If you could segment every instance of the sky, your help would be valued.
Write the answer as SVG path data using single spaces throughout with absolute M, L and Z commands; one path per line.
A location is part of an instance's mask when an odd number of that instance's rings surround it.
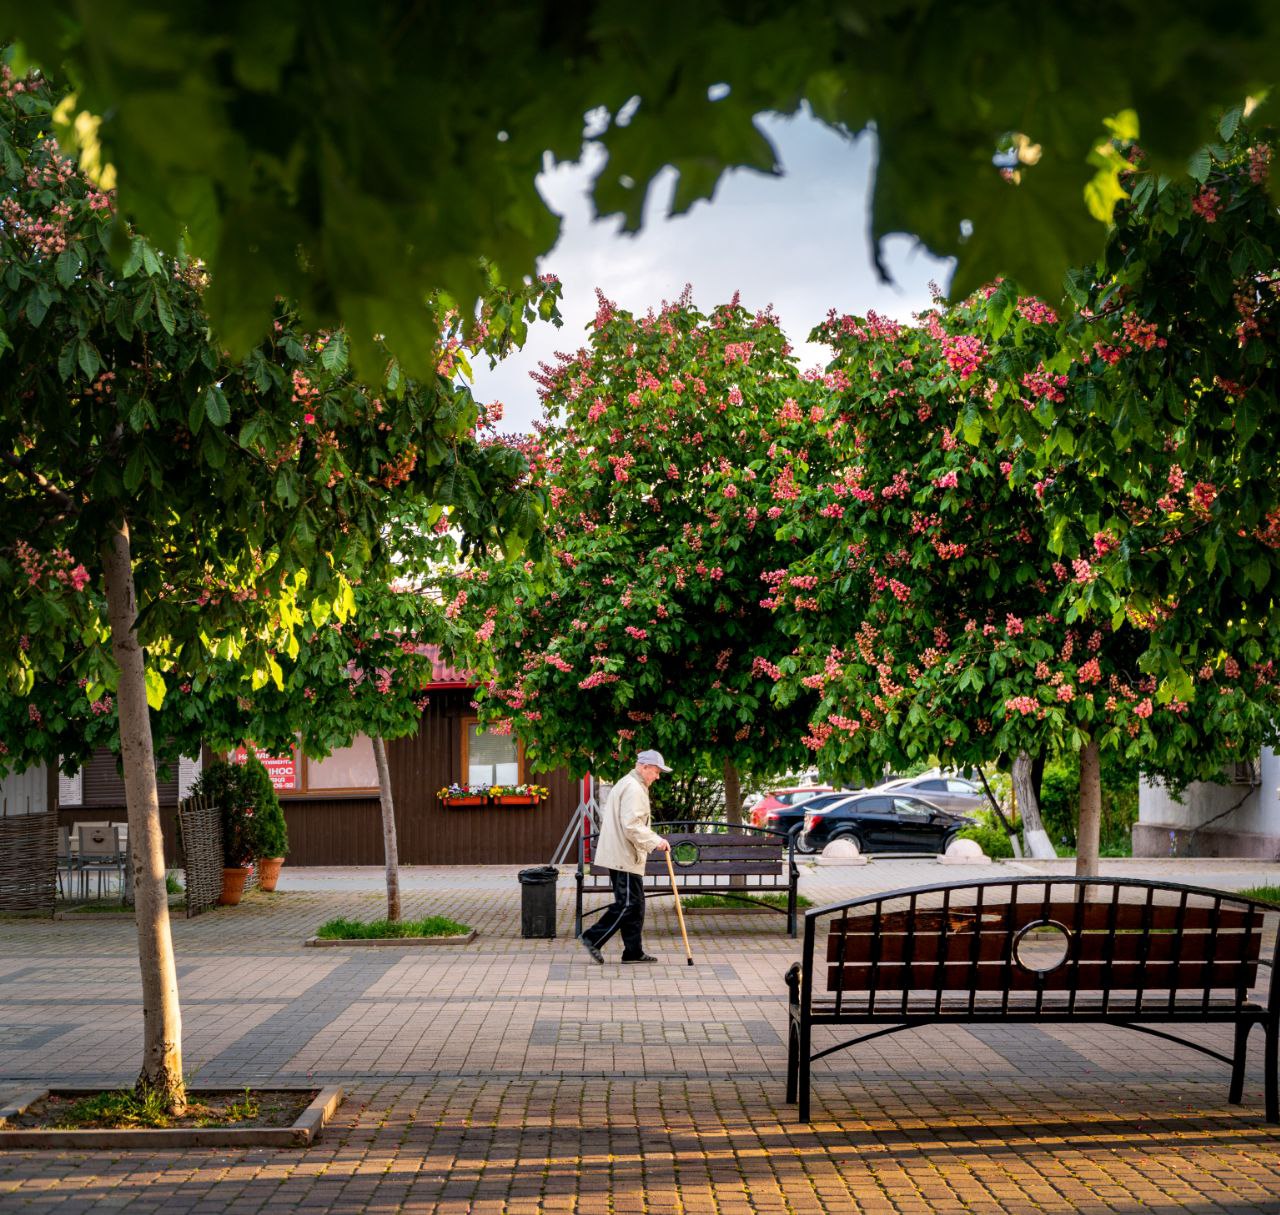
M 641 233 L 631 236 L 620 233 L 621 219 L 594 220 L 588 192 L 602 155 L 599 145 L 587 144 L 580 162 L 556 166 L 538 177 L 539 190 L 562 221 L 561 239 L 539 264 L 539 272 L 556 274 L 562 281 L 564 328 L 535 324 L 523 351 L 491 369 L 477 364 L 474 387 L 478 400 L 504 403 L 503 431 L 529 431 L 541 410 L 531 373 L 558 350 L 572 351 L 584 344 L 586 327 L 596 313 L 596 287 L 623 308 L 640 315 L 677 296 L 689 282 L 697 305 L 704 313 L 741 290 L 743 305 L 755 311 L 772 303 L 805 368 L 824 363 L 824 347 L 806 344 L 806 336 L 830 309 L 861 314 L 871 310 L 903 320 L 928 305 L 930 280 L 946 287 L 953 263 L 932 257 L 912 236 L 892 237 L 885 244 L 885 261 L 895 283 L 881 283 L 872 262 L 868 231 L 868 190 L 876 147 L 870 134 L 851 141 L 803 113 L 791 118 L 761 116 L 756 122 L 775 145 L 784 175 L 772 178 L 743 169 L 724 176 L 712 201 L 699 203 L 683 216 L 666 217 L 675 175 L 667 170 L 652 186 Z

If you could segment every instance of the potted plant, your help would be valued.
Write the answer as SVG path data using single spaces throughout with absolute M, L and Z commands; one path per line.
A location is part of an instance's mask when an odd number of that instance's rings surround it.
M 257 865 L 259 889 L 269 893 L 275 890 L 288 846 L 287 826 L 282 808 L 271 778 L 264 765 L 253 755 L 243 767 L 243 786 L 246 798 L 252 809 L 250 828 L 251 851 Z
M 489 796 L 494 804 L 508 806 L 534 806 L 549 796 L 549 789 L 535 784 L 518 784 L 501 786 L 497 785 L 490 787 Z
M 253 845 L 251 835 L 252 808 L 245 785 L 245 766 L 219 759 L 204 769 L 193 787 L 193 793 L 207 795 L 218 808 L 222 827 L 223 859 L 222 889 L 218 904 L 233 906 L 240 902 L 251 868 Z
M 489 791 L 489 786 L 476 786 L 455 782 L 438 791 L 438 796 L 446 807 L 454 808 L 459 807 L 479 807 L 484 805 L 488 797 Z

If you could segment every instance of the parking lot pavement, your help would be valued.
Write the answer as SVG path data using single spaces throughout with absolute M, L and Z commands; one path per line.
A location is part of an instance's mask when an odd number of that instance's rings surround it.
M 266 1207 L 326 1211 L 786 1213 L 868 1211 L 1280 1211 L 1280 1133 L 1261 1121 L 1261 1041 L 1256 1042 L 1242 1107 L 1226 1104 L 1226 1068 L 1196 1053 L 1113 1028 L 942 1027 L 906 1032 L 828 1057 L 814 1066 L 814 1123 L 801 1127 L 782 1098 L 785 1057 L 783 972 L 799 952 L 778 915 L 688 915 L 695 967 L 686 967 L 670 900 L 651 900 L 646 943 L 662 960 L 651 967 L 595 966 L 572 938 L 572 874 L 561 871 L 558 939 L 522 941 L 515 867 L 405 869 L 404 915 L 446 914 L 478 928 L 476 941 L 458 949 L 304 950 L 301 941 L 334 914 L 373 917 L 382 911 L 381 870 L 287 870 L 280 892 L 173 925 L 183 1003 L 186 1068 L 196 1084 L 341 1083 L 349 1095 L 322 1140 L 306 1151 L 0 1152 L 0 1211 L 241 1212 Z M 89 916 L 59 921 L 0 920 L 0 1098 L 39 1083 L 129 1084 L 138 1070 L 141 1023 L 134 930 L 130 922 Z M 805 869 L 800 889 L 816 903 L 942 880 L 1022 873 L 1036 866 L 955 868 L 903 860 Z M 1232 888 L 1280 881 L 1280 865 L 1164 861 L 1108 865 L 1113 871 Z M 1202 1040 L 1224 1049 L 1226 1034 L 1207 1028 Z

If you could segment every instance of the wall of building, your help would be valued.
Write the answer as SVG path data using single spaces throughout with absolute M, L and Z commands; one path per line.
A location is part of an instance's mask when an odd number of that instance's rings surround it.
M 470 689 L 433 690 L 416 735 L 387 743 L 388 758 L 397 825 L 398 856 L 402 864 L 542 864 L 550 860 L 578 803 L 577 787 L 567 772 L 527 773 L 526 778 L 550 788 L 550 798 L 534 807 L 485 807 L 478 809 L 446 809 L 437 797 L 438 789 L 465 778 L 461 768 L 463 720 L 472 715 Z M 289 864 L 303 866 L 382 865 L 385 859 L 378 797 L 362 792 L 351 795 L 281 797 L 289 834 Z M 104 752 L 90 760 L 73 792 L 79 804 L 59 807 L 59 824 L 70 827 L 79 822 L 124 822 L 127 818 L 122 787 L 112 755 Z M 167 864 L 180 865 L 176 820 L 177 777 L 159 787 Z M 27 797 L 29 785 L 43 794 L 49 784 L 43 771 L 14 786 L 12 797 Z
M 13 816 L 45 813 L 49 806 L 49 776 L 46 767 L 42 765 L 19 773 L 12 773 L 0 780 L 0 816 Z
M 1257 783 L 1196 783 L 1175 799 L 1164 787 L 1144 780 L 1140 785 L 1139 820 L 1132 831 L 1134 856 L 1179 856 L 1280 858 L 1280 759 L 1271 750 L 1264 750 L 1255 770 Z

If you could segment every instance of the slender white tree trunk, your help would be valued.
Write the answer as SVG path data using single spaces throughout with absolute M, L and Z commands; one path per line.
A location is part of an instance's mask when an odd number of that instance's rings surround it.
M 401 912 L 398 868 L 398 849 L 392 792 L 384 739 L 378 734 L 372 739 L 378 773 L 383 833 L 387 899 L 387 921 L 394 923 L 400 920 Z
M 181 1112 L 186 1103 L 181 1050 L 181 1012 L 168 909 L 163 839 L 156 782 L 150 715 L 146 695 L 145 659 L 135 628 L 137 612 L 128 523 L 123 519 L 103 546 L 102 553 L 113 656 L 119 669 L 117 704 L 124 775 L 144 1014 L 143 1066 L 136 1085 L 139 1092 L 159 1092 L 171 1112 Z
M 1044 827 L 1035 791 L 1033 776 L 1033 760 L 1029 754 L 1022 752 L 1017 755 L 1012 766 L 1012 781 L 1016 806 L 1020 815 L 1027 852 L 1033 858 L 1056 858 L 1056 850 Z
M 1101 816 L 1101 785 L 1099 751 L 1096 741 L 1090 740 L 1081 752 L 1080 762 L 1079 815 L 1077 844 L 1076 877 L 1097 877 L 1099 870 L 1099 859 Z
M 723 775 L 726 810 L 726 820 L 731 824 L 738 825 L 742 824 L 742 801 L 740 776 L 736 767 L 727 757 L 723 763 Z

